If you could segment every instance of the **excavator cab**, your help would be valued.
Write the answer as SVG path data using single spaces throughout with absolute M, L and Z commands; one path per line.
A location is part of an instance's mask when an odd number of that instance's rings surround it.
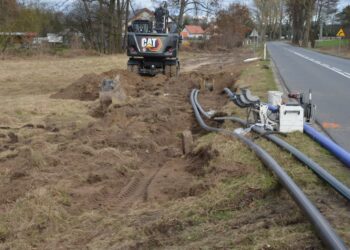
M 153 31 L 152 22 L 148 20 L 135 20 L 129 28 L 129 32 L 140 33 L 152 33 Z

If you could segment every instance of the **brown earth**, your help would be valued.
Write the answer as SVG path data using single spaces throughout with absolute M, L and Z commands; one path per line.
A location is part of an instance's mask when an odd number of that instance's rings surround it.
M 150 199 L 159 202 L 188 196 L 197 192 L 192 185 L 194 178 L 188 171 L 188 166 L 195 164 L 194 160 L 182 154 L 182 141 L 180 136 L 182 131 L 192 128 L 195 124 L 188 98 L 190 90 L 195 87 L 202 88 L 207 80 L 213 84 L 215 90 L 220 91 L 227 86 L 233 86 L 239 74 L 239 69 L 233 70 L 227 66 L 225 71 L 220 64 L 222 71 L 215 73 L 205 70 L 197 72 L 185 73 L 177 78 L 168 79 L 161 74 L 154 77 L 144 77 L 121 70 L 114 70 L 97 75 L 85 75 L 77 81 L 56 94 L 52 95 L 53 98 L 61 98 L 85 100 L 94 100 L 98 98 L 99 85 L 103 78 L 114 78 L 117 74 L 121 75 L 121 83 L 130 99 L 125 103 L 112 106 L 104 117 L 82 130 L 75 132 L 69 141 L 74 140 L 78 144 L 90 147 L 94 150 L 117 149 L 122 152 L 132 152 L 133 173 L 122 178 L 119 176 L 118 180 L 125 180 L 119 188 L 119 195 L 115 195 L 117 185 L 115 182 L 109 189 L 107 184 L 103 182 L 103 175 L 108 176 L 114 183 L 116 176 L 105 170 L 96 170 L 88 175 L 94 177 L 104 189 L 103 196 L 112 198 L 101 205 L 113 209 L 117 208 L 130 209 L 134 203 L 144 202 Z M 88 162 L 97 161 L 99 157 L 92 155 Z M 62 157 L 66 158 L 69 151 L 62 151 Z M 91 183 L 87 182 L 88 190 L 91 193 Z M 81 159 L 76 163 L 81 165 Z
M 11 123 L 10 115 L 0 120 L 0 240 L 0 248 L 9 249 L 226 249 L 232 248 L 249 249 L 254 245 L 258 249 L 320 249 L 322 245 L 310 228 L 311 226 L 276 180 L 243 145 L 222 135 L 207 134 L 196 124 L 188 96 L 193 87 L 201 89 L 200 100 L 204 107 L 218 109 L 228 103 L 222 92 L 223 87 L 234 87 L 243 69 L 242 60 L 250 55 L 248 51 L 238 49 L 230 53 L 215 54 L 205 53 L 197 54 L 182 60 L 182 74 L 177 78 L 168 78 L 162 75 L 154 77 L 143 77 L 118 68 L 101 73 L 86 74 L 70 84 L 50 92 L 45 102 L 52 102 L 56 109 L 29 123 Z M 121 85 L 128 98 L 124 101 L 110 106 L 105 114 L 101 112 L 98 99 L 100 82 L 106 78 L 114 79 L 116 75 L 121 75 Z M 194 138 L 194 149 L 187 155 L 183 154 L 182 133 L 190 129 Z M 40 116 L 33 111 L 29 117 Z M 344 207 L 341 213 L 346 214 L 348 208 Z
M 74 99 L 84 101 L 91 101 L 95 100 L 99 97 L 99 93 L 100 85 L 103 79 L 113 79 L 116 75 L 120 75 L 123 86 L 127 91 L 127 94 L 131 95 L 134 94 L 133 89 L 137 83 L 145 81 L 140 77 L 138 75 L 132 74 L 125 70 L 111 70 L 100 74 L 93 73 L 84 75 L 76 81 L 67 87 L 62 89 L 58 92 L 52 95 L 51 94 L 51 98 L 64 99 Z
M 185 130 L 192 130 L 196 137 L 199 130 L 194 120 L 189 102 L 189 94 L 192 87 L 202 88 L 203 93 L 210 92 L 204 88 L 209 83 L 217 93 L 224 87 L 233 86 L 240 73 L 240 69 L 231 65 L 239 65 L 244 51 L 241 56 L 225 55 L 228 62 L 225 66 L 208 61 L 205 67 L 201 61 L 207 61 L 208 55 L 202 56 L 197 62 L 197 66 L 190 61 L 191 67 L 201 67 L 196 71 L 192 71 L 181 74 L 178 78 L 169 79 L 162 75 L 154 77 L 144 77 L 122 70 L 117 69 L 98 74 L 88 74 L 50 96 L 54 99 L 72 99 L 89 102 L 90 114 L 94 114 L 99 105 L 98 101 L 99 85 L 104 78 L 114 78 L 118 73 L 121 77 L 122 86 L 129 98 L 123 103 L 110 106 L 107 113 L 78 129 L 74 123 L 69 126 L 61 127 L 47 116 L 42 124 L 26 124 L 20 127 L 3 127 L 0 136 L 1 145 L 0 152 L 1 171 L 6 177 L 0 185 L 0 211 L 9 211 L 14 208 L 15 204 L 29 193 L 27 191 L 39 192 L 39 196 L 51 195 L 58 196 L 66 214 L 77 215 L 92 211 L 118 212 L 127 214 L 135 207 L 143 206 L 145 202 L 160 204 L 168 201 L 200 194 L 216 183 L 206 180 L 204 184 L 197 184 L 198 176 L 203 176 L 203 170 L 194 171 L 193 167 L 202 168 L 206 161 L 196 155 L 183 155 L 181 132 Z M 18 233 L 3 233 L 3 242 L 9 242 L 20 235 L 24 237 L 33 230 L 46 231 L 55 225 L 46 220 L 29 227 Z M 226 172 L 215 171 L 215 179 L 219 179 L 221 174 L 227 176 Z M 42 247 L 41 243 L 28 242 L 34 248 L 37 244 Z M 83 244 L 84 240 L 75 239 L 81 242 L 73 244 Z

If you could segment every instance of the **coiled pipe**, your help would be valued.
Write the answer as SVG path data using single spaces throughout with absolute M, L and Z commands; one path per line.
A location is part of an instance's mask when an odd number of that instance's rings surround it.
M 274 143 L 292 154 L 296 158 L 307 166 L 322 179 L 328 183 L 332 187 L 341 195 L 350 202 L 350 189 L 319 165 L 310 158 L 300 151 L 275 135 L 265 134 L 265 130 L 257 127 L 253 127 L 252 130 L 257 133 L 262 135 Z M 246 121 L 236 117 L 218 117 L 214 120 L 231 120 L 239 123 L 244 126 L 248 126 L 247 125 Z M 317 135 L 317 131 L 308 125 L 304 125 L 305 132 L 310 134 Z M 234 94 L 227 88 L 224 89 L 224 90 L 230 98 Z M 271 104 L 272 110 L 275 110 L 276 107 Z M 332 141 L 328 138 L 324 138 L 324 141 Z
M 316 174 L 347 200 L 350 201 L 350 189 L 336 178 L 318 164 L 308 157 L 303 153 L 294 147 L 278 137 L 270 134 L 266 134 L 265 130 L 253 125 L 252 130 L 257 133 L 264 136 L 266 138 L 290 153 L 297 159 L 301 162 L 307 166 Z M 247 126 L 247 122 L 237 117 L 216 117 L 215 120 L 230 120 L 239 123 L 244 126 Z M 198 91 L 195 94 L 195 99 L 196 105 L 200 106 L 200 111 L 203 115 L 207 117 L 206 112 L 201 106 L 198 102 Z M 229 96 L 234 95 L 229 89 L 225 88 L 224 90 Z
M 319 132 L 308 124 L 304 124 L 304 133 L 311 137 L 314 140 L 333 154 L 336 158 L 342 162 L 345 166 L 350 167 L 350 153 L 346 150 L 337 144 L 326 136 Z M 234 94 L 230 89 L 226 88 L 223 90 L 226 92 L 230 99 L 235 96 L 235 92 Z M 278 107 L 268 104 L 269 110 L 273 112 L 274 112 L 278 111 Z
M 307 166 L 323 180 L 331 186 L 336 191 L 346 199 L 350 202 L 350 189 L 323 168 L 318 164 L 308 157 L 303 153 L 294 147 L 275 135 L 270 134 L 266 134 L 265 130 L 258 127 L 252 127 L 252 130 L 266 138 L 285 150 L 292 154 L 294 157 Z M 226 120 L 230 120 L 239 123 L 244 126 L 248 124 L 243 120 L 236 117 L 218 117 L 214 119 L 219 121 Z
M 259 158 L 264 164 L 267 167 L 276 175 L 279 181 L 287 190 L 298 205 L 305 213 L 312 223 L 321 239 L 328 248 L 333 249 L 347 249 L 344 243 L 334 231 L 328 222 L 318 210 L 305 195 L 302 191 L 281 167 L 267 152 L 247 138 L 239 134 L 235 133 L 219 128 L 211 127 L 205 124 L 198 110 L 199 103 L 195 101 L 195 96 L 198 95 L 198 90 L 193 89 L 191 93 L 191 97 L 190 99 L 196 119 L 202 128 L 208 131 L 213 131 L 231 135 L 237 138 L 249 147 L 253 151 L 254 151 Z

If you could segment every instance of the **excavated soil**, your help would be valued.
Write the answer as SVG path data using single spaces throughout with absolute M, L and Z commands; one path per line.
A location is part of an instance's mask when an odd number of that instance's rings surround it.
M 198 194 L 208 188 L 198 187 L 193 183 L 200 173 L 191 166 L 199 167 L 204 162 L 201 156 L 183 154 L 181 133 L 185 130 L 192 130 L 195 137 L 200 130 L 194 120 L 189 100 L 190 90 L 194 87 L 201 88 L 203 93 L 219 92 L 226 86 L 232 87 L 240 73 L 239 67 L 231 67 L 240 64 L 242 56 L 226 56 L 228 62 L 225 66 L 211 62 L 206 54 L 201 60 L 206 62 L 206 66 L 199 60 L 197 70 L 182 73 L 178 78 L 167 78 L 162 75 L 151 77 L 144 77 L 122 70 L 113 70 L 99 74 L 86 74 L 67 87 L 52 95 L 53 99 L 69 99 L 92 102 L 87 104 L 90 108 L 90 113 L 95 119 L 83 128 L 77 130 L 74 126 L 61 128 L 56 124 L 33 124 L 17 129 L 11 139 L 11 134 L 1 134 L 1 164 L 3 169 L 8 169 L 11 177 L 0 186 L 0 192 L 3 194 L 0 199 L 0 210 L 4 210 L 7 206 L 21 197 L 30 189 L 35 189 L 49 184 L 59 186 L 69 194 L 71 202 L 67 208 L 73 213 L 94 209 L 115 210 L 125 213 L 133 207 L 148 201 L 160 202 Z M 111 105 L 106 114 L 95 115 L 99 107 L 98 99 L 100 82 L 106 78 L 112 79 L 120 74 L 122 87 L 128 97 L 125 102 Z M 26 136 L 30 132 L 30 137 Z
M 171 246 L 184 246 L 188 249 L 200 249 L 204 247 L 222 249 L 234 248 L 238 245 L 251 249 L 255 230 L 266 236 L 265 230 L 276 227 L 276 232 L 271 229 L 272 234 L 280 235 L 279 229 L 288 230 L 288 226 L 299 226 L 282 241 L 286 249 L 321 249 L 319 241 L 312 233 L 297 235 L 299 229 L 304 230 L 310 226 L 287 195 L 275 181 L 257 171 L 256 161 L 249 165 L 237 161 L 229 162 L 223 160 L 240 150 L 241 145 L 220 134 L 215 140 L 200 128 L 194 118 L 189 96 L 192 88 L 200 89 L 200 101 L 205 109 L 219 109 L 227 103 L 227 99 L 222 91 L 224 87 L 234 88 L 243 68 L 242 60 L 250 55 L 248 51 L 237 50 L 232 53 L 213 54 L 203 53 L 182 61 L 182 70 L 179 77 L 170 79 L 160 74 L 154 77 L 140 76 L 121 69 L 116 69 L 98 74 L 87 74 L 50 96 L 50 100 L 83 106 L 81 117 L 77 115 L 75 120 L 61 122 L 68 110 L 53 112 L 44 116 L 41 124 L 27 124 L 17 127 L 0 127 L 0 248 L 13 249 L 165 249 Z M 113 79 L 118 75 L 126 98 L 102 111 L 99 100 L 99 87 L 103 79 Z M 184 154 L 183 131 L 191 131 L 195 143 L 190 152 Z M 264 239 L 260 239 L 258 249 L 281 249 L 272 247 Z M 178 201 L 185 212 L 182 218 L 174 210 Z M 230 183 L 230 179 L 236 181 L 241 183 Z M 227 191 L 224 186 L 224 182 L 229 186 Z M 253 180 L 251 186 L 244 185 Z M 261 200 L 258 206 L 255 200 Z
M 134 94 L 134 89 L 137 83 L 144 81 L 141 77 L 135 74 L 131 74 L 125 70 L 111 70 L 100 74 L 93 73 L 84 75 L 76 81 L 67 87 L 52 95 L 51 94 L 51 98 L 60 99 L 72 99 L 84 101 L 89 101 L 96 100 L 99 96 L 99 91 L 101 82 L 105 79 L 113 79 L 116 75 L 120 75 L 124 90 L 130 95 Z
M 187 201 L 189 217 L 191 213 L 191 200 L 200 199 L 232 178 L 243 178 L 256 172 L 255 167 L 237 162 L 217 162 L 224 152 L 213 144 L 197 145 L 207 135 L 198 125 L 194 118 L 189 96 L 192 88 L 200 88 L 200 101 L 205 109 L 219 109 L 227 103 L 227 99 L 222 91 L 224 87 L 234 88 L 243 67 L 241 61 L 248 54 L 239 50 L 234 54 L 211 55 L 205 53 L 195 60 L 189 59 L 183 61 L 183 70 L 178 78 L 168 78 L 162 75 L 153 77 L 141 76 L 122 70 L 117 69 L 97 74 L 84 75 L 68 86 L 51 95 L 51 100 L 84 104 L 84 122 L 73 121 L 62 124 L 57 119 L 57 113 L 45 116 L 42 124 L 28 124 L 15 128 L 0 128 L 0 162 L 1 166 L 0 185 L 0 210 L 4 215 L 0 219 L 0 244 L 16 249 L 24 245 L 39 249 L 82 249 L 88 245 L 87 249 L 151 249 L 180 244 L 177 239 L 184 231 L 196 228 L 196 220 L 190 219 L 180 220 L 169 214 L 168 208 L 179 202 Z M 254 212 L 248 213 L 252 218 L 227 219 L 228 232 L 238 232 L 234 239 L 239 242 L 249 230 L 261 227 L 260 220 L 280 218 L 278 223 L 284 220 L 285 210 L 296 210 L 294 203 L 290 202 L 275 213 L 273 205 L 265 214 L 260 211 L 254 219 Z M 227 200 L 209 202 L 214 210 L 227 209 L 239 212 L 241 208 L 254 209 L 256 199 L 269 199 L 272 191 L 259 188 L 248 188 L 231 201 Z M 113 79 L 119 74 L 121 87 L 127 96 L 125 100 L 111 104 L 105 112 L 100 111 L 99 88 L 102 79 Z M 182 135 L 184 131 L 191 131 L 195 142 L 190 153 L 184 154 Z M 213 236 L 213 243 L 197 242 L 201 246 L 214 246 L 220 239 Z M 304 218 L 298 214 L 292 223 L 304 223 Z M 319 243 L 311 236 L 307 236 L 313 247 Z M 215 235 L 225 234 L 226 229 L 217 229 L 221 233 Z M 194 246 L 188 245 L 188 249 L 198 249 Z M 2 221 L 10 221 L 4 227 Z M 232 236 L 227 235 L 223 242 Z M 14 217 L 21 217 L 15 222 Z M 235 152 L 230 148 L 230 154 Z M 214 221 L 211 230 L 215 228 Z

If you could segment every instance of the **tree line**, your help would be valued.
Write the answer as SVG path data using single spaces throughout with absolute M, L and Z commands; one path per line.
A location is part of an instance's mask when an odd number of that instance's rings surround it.
M 55 33 L 66 28 L 72 29 L 80 32 L 85 35 L 85 48 L 94 49 L 102 53 L 118 53 L 123 50 L 125 43 L 125 33 L 127 29 L 128 20 L 129 16 L 135 12 L 136 0 L 77 0 L 70 2 L 69 8 L 65 11 L 61 11 L 44 4 L 39 0 L 31 0 L 29 5 L 21 3 L 17 0 L 0 0 L 0 32 L 12 31 L 17 32 L 23 31 L 36 32 L 41 35 L 43 35 L 48 32 Z M 215 10 L 219 5 L 220 0 L 169 0 L 168 3 L 172 14 L 172 18 L 178 25 L 180 31 L 183 26 L 186 15 L 190 13 L 204 13 L 207 15 L 215 15 Z M 159 4 L 163 1 L 157 0 L 152 0 L 155 4 Z M 67 1 L 57 1 L 57 6 L 61 3 L 67 3 Z
M 96 50 L 102 53 L 110 53 L 121 52 L 123 47 L 123 31 L 127 31 L 127 21 L 129 12 L 130 0 L 79 0 L 74 2 L 71 9 L 66 16 L 66 25 L 82 32 L 86 38 L 88 47 Z
M 263 40 L 270 39 L 279 39 L 283 36 L 290 38 L 293 43 L 303 46 L 308 46 L 310 41 L 313 47 L 316 39 L 322 38 L 324 34 L 335 36 L 337 31 L 341 27 L 349 27 L 350 17 L 350 6 L 348 6 L 339 12 L 337 8 L 340 0 L 254 0 L 255 10 L 255 18 L 257 26 Z
M 40 35 L 46 34 L 48 32 L 58 32 L 64 29 L 64 14 L 60 12 L 55 11 L 48 8 L 38 2 L 32 2 L 29 4 L 21 4 L 14 0 L 0 0 L 0 31 L 2 34 L 0 37 L 0 50 L 5 51 L 10 41 L 9 33 L 14 32 L 34 32 Z
M 258 30 L 262 40 L 279 39 L 283 36 L 291 39 L 293 43 L 306 46 L 327 32 L 327 28 L 333 23 L 346 26 L 350 26 L 350 6 L 345 7 L 342 11 L 338 12 L 337 8 L 339 0 L 253 0 L 253 7 L 235 3 L 223 6 L 223 0 L 167 0 L 172 20 L 177 23 L 179 33 L 185 24 L 196 23 L 209 30 L 213 38 L 217 38 L 217 42 L 227 47 L 240 45 L 254 27 Z M 71 29 L 83 34 L 85 48 L 93 49 L 101 53 L 117 53 L 122 52 L 125 46 L 125 35 L 130 15 L 136 13 L 136 0 L 77 0 L 70 2 L 66 10 L 58 10 L 42 3 L 40 0 L 23 1 L 13 0 L 0 0 L 0 32 L 37 32 L 40 36 L 44 36 L 48 33 L 57 33 L 66 29 Z M 0 35 L 0 49 L 5 50 L 10 39 L 4 35 Z M 195 18 L 189 16 L 206 16 L 199 22 L 195 22 Z M 151 0 L 158 5 L 162 0 Z M 56 1 L 62 5 L 68 1 Z

